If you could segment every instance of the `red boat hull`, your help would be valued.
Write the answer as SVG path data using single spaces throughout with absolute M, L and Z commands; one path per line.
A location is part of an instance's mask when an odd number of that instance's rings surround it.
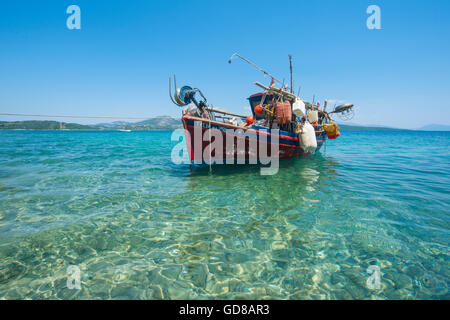
M 271 130 L 261 127 L 254 126 L 250 128 L 245 128 L 221 122 L 212 121 L 208 119 L 199 118 L 188 115 L 184 115 L 182 119 L 184 128 L 186 132 L 186 141 L 190 159 L 193 164 L 200 165 L 207 163 L 213 162 L 213 164 L 234 163 L 260 163 L 262 159 L 276 157 L 283 159 L 311 155 L 303 152 L 300 146 L 298 135 L 280 130 L 278 134 Z M 318 138 L 318 144 L 323 142 L 323 137 Z M 221 140 L 215 146 L 214 144 L 215 140 Z

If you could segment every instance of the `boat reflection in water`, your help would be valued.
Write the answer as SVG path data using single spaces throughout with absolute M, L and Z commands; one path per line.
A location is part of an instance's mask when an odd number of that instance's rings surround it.
M 194 197 L 193 201 L 208 202 L 208 207 L 225 208 L 235 207 L 237 202 L 239 210 L 246 210 L 262 214 L 272 215 L 275 211 L 280 213 L 310 204 L 315 201 L 319 201 L 323 192 L 332 193 L 338 189 L 335 180 L 338 175 L 339 162 L 335 158 L 319 154 L 309 158 L 297 158 L 280 160 L 280 167 L 277 175 L 267 176 L 260 175 L 260 165 L 224 165 L 191 169 L 189 175 L 189 181 L 186 187 L 189 191 L 189 196 Z M 219 203 L 214 205 L 214 201 Z

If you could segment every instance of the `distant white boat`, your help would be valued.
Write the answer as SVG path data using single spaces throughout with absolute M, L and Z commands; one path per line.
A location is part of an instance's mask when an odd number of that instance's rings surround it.
M 131 132 L 131 130 L 127 129 L 118 129 L 118 131 L 127 132 Z

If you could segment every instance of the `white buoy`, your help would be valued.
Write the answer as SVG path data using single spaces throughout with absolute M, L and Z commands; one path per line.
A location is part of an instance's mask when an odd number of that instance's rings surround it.
M 316 151 L 317 147 L 317 142 L 314 128 L 309 122 L 305 122 L 303 125 L 302 130 L 300 137 L 301 141 L 301 147 L 305 153 L 309 153 L 312 154 Z
M 306 112 L 305 106 L 304 102 L 300 99 L 296 99 L 292 106 L 294 115 L 298 117 L 302 117 L 305 116 Z
M 308 113 L 309 122 L 312 123 L 317 123 L 319 119 L 318 118 L 318 111 L 316 110 L 310 110 Z

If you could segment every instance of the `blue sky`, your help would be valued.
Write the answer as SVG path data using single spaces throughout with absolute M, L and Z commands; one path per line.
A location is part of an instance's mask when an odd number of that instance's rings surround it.
M 294 87 L 302 86 L 301 97 L 308 100 L 315 94 L 319 101 L 326 99 L 353 102 L 357 108 L 353 123 L 384 125 L 407 128 L 416 128 L 429 123 L 450 124 L 450 20 L 448 16 L 450 1 L 382 1 L 378 0 L 364 1 L 283 1 L 278 5 L 271 1 L 82 1 L 2 1 L 0 13 L 0 113 L 23 113 L 128 116 L 180 115 L 180 109 L 171 103 L 168 96 L 168 77 L 176 72 L 179 83 L 200 87 L 210 103 L 217 107 L 240 113 L 248 112 L 246 97 L 258 91 L 252 81 L 271 82 L 259 72 L 236 58 L 231 65 L 226 62 L 235 51 L 265 68 L 277 78 L 289 80 L 288 53 L 294 56 Z M 366 28 L 367 8 L 372 3 L 381 8 L 381 30 L 370 30 Z M 67 30 L 67 6 L 75 4 L 81 8 L 81 30 Z M 95 123 L 104 121 L 80 119 L 66 119 L 77 123 Z M 0 120 L 24 119 L 2 116 Z

